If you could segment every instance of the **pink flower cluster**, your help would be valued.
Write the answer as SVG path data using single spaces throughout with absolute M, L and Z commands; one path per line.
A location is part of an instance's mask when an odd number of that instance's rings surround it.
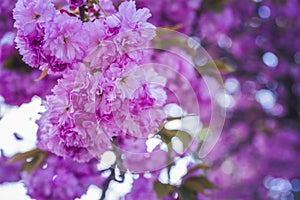
M 22 177 L 26 186 L 28 190 L 27 193 L 33 198 L 38 200 L 53 199 L 73 199 L 81 197 L 87 190 L 91 183 L 101 188 L 101 186 L 105 179 L 101 175 L 97 168 L 97 160 L 92 160 L 87 163 L 77 163 L 69 159 L 63 159 L 54 155 L 50 155 L 40 168 L 30 174 L 26 172 L 22 172 Z
M 46 97 L 45 105 L 47 110 L 39 121 L 38 139 L 40 148 L 50 151 L 62 157 L 70 157 L 79 162 L 86 162 L 93 158 L 100 158 L 102 153 L 110 148 L 109 141 L 116 137 L 129 135 L 138 138 L 147 138 L 150 134 L 154 135 L 165 118 L 165 114 L 163 110 L 167 97 L 165 90 L 166 79 L 156 73 L 153 67 L 145 64 L 151 53 L 148 49 L 151 41 L 155 36 L 155 27 L 146 21 L 151 15 L 148 9 L 136 9 L 134 1 L 127 1 L 120 4 L 118 11 L 114 10 L 111 0 L 100 2 L 99 16 L 95 17 L 90 14 L 85 17 L 90 17 L 91 21 L 80 20 L 75 14 L 65 10 L 57 11 L 50 0 L 44 2 L 19 0 L 14 10 L 15 26 L 18 30 L 16 39 L 17 47 L 25 62 L 32 67 L 42 70 L 48 70 L 49 74 L 59 74 L 63 76 L 52 90 L 53 94 Z M 96 9 L 99 5 L 95 5 Z
M 136 59 L 137 54 L 136 47 L 140 47 L 154 37 L 155 33 L 155 27 L 146 21 L 151 15 L 148 9 L 142 9 L 136 10 L 134 2 L 125 2 L 119 6 L 119 11 L 107 16 L 104 14 L 93 22 L 83 23 L 80 19 L 64 10 L 60 12 L 56 10 L 51 0 L 43 1 L 32 1 L 22 0 L 17 2 L 16 7 L 14 10 L 15 27 L 18 31 L 16 41 L 20 54 L 24 56 L 23 61 L 32 67 L 44 70 L 49 69 L 50 73 L 60 73 L 66 70 L 73 69 L 75 64 L 85 61 L 90 61 L 93 67 L 105 66 L 110 63 L 115 59 L 116 54 L 124 54 L 126 51 L 131 58 Z M 110 13 L 112 9 L 112 3 L 105 5 Z M 102 60 L 108 59 L 103 53 L 110 57 L 105 64 L 99 58 L 100 55 Z M 116 37 L 112 37 L 122 32 L 124 33 Z M 130 53 L 127 52 L 134 51 Z
M 87 68 L 84 65 L 79 72 L 72 70 L 61 79 L 59 80 L 57 85 L 52 90 L 53 94 L 46 97 L 45 103 L 47 110 L 38 122 L 39 126 L 38 135 L 39 147 L 50 151 L 60 156 L 66 157 L 70 157 L 79 162 L 85 162 L 89 160 L 93 157 L 99 157 L 108 147 L 108 142 L 107 138 L 103 136 L 102 128 L 98 125 L 94 111 L 95 89 L 97 85 L 97 78 L 100 74 L 99 72 L 93 75 L 90 74 Z
M 40 81 L 34 81 L 40 76 L 41 72 L 31 69 L 21 61 L 21 56 L 19 56 L 15 49 L 15 42 L 14 44 L 15 34 L 16 31 L 13 27 L 13 19 L 12 10 L 14 5 L 16 1 L 5 0 L 0 2 L 0 69 L 0 94 L 4 99 L 5 103 L 11 105 L 20 105 L 24 103 L 30 102 L 33 96 L 38 96 L 42 98 L 46 95 L 50 93 L 51 89 L 56 83 L 57 77 L 47 77 Z
M 165 84 L 165 79 L 157 74 L 152 68 L 144 67 L 139 67 L 135 64 L 131 63 L 125 63 L 129 67 L 123 66 L 119 67 L 126 69 L 134 68 L 130 70 L 120 74 L 120 77 L 111 79 L 109 75 L 105 77 L 106 73 L 100 80 L 97 88 L 96 107 L 96 111 L 97 117 L 100 123 L 109 137 L 128 134 L 135 137 L 141 138 L 146 138 L 150 134 L 155 134 L 159 125 L 165 117 L 162 108 L 166 100 L 166 94 L 163 88 Z M 106 71 L 111 74 L 110 70 L 114 70 L 115 64 Z
M 15 40 L 20 53 L 23 57 L 24 62 L 30 66 L 36 68 L 44 68 L 45 63 L 53 63 L 53 60 L 47 60 L 51 57 L 45 53 L 43 49 L 44 44 L 45 30 L 47 25 L 54 17 L 56 13 L 54 6 L 50 0 L 44 1 L 29 1 L 25 0 L 23 1 L 17 1 L 16 6 L 13 12 L 15 21 L 14 27 L 17 29 L 17 35 Z M 52 71 L 56 69 L 53 67 Z

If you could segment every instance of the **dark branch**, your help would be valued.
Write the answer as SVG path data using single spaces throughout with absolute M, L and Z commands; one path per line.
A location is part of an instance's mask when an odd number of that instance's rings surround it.
M 105 181 L 103 184 L 102 190 L 102 194 L 100 198 L 100 200 L 104 200 L 106 196 L 106 193 L 108 189 L 110 182 L 115 179 L 115 169 L 113 168 L 110 169 L 111 174 L 110 175 Z
M 85 10 L 84 6 L 83 6 L 79 7 L 80 20 L 81 19 L 84 23 L 85 19 Z

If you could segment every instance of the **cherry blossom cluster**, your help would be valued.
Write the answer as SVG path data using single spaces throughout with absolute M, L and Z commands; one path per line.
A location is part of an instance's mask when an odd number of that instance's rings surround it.
M 177 130 L 169 130 L 163 127 L 163 122 L 175 116 L 165 111 L 164 106 L 168 103 L 174 103 L 182 106 L 181 111 L 174 115 L 180 118 L 185 112 L 198 113 L 198 109 L 194 109 L 192 104 L 184 101 L 188 98 L 196 102 L 201 99 L 201 91 L 205 90 L 204 83 L 196 72 L 192 63 L 192 57 L 178 47 L 173 50 L 179 57 L 165 53 L 155 52 L 151 49 L 151 43 L 156 34 L 156 27 L 147 21 L 151 15 L 147 8 L 136 9 L 135 2 L 130 1 L 114 4 L 110 1 L 70 1 L 70 8 L 62 1 L 33 1 L 19 0 L 13 12 L 15 22 L 16 36 L 15 40 L 16 46 L 24 62 L 32 68 L 41 72 L 40 80 L 43 81 L 52 76 L 59 77 L 57 83 L 42 103 L 47 108 L 37 123 L 39 127 L 37 134 L 38 139 L 37 147 L 48 152 L 49 157 L 41 162 L 39 168 L 30 173 L 23 173 L 22 177 L 31 197 L 39 199 L 70 199 L 81 196 L 87 189 L 88 185 L 95 184 L 94 179 L 87 179 L 94 176 L 94 171 L 87 170 L 86 174 L 82 175 L 72 168 L 73 161 L 79 162 L 81 166 L 94 167 L 93 159 L 104 160 L 104 153 L 113 152 L 117 159 L 110 170 L 111 174 L 104 183 L 97 184 L 103 191 L 101 199 L 104 199 L 107 188 L 107 181 L 118 181 L 115 177 L 115 167 L 123 173 L 128 169 L 133 173 L 143 173 L 147 171 L 156 171 L 156 180 L 160 172 L 172 161 L 186 155 L 185 148 L 190 145 L 191 136 L 185 132 L 180 133 L 183 138 L 176 137 Z M 154 176 L 146 187 L 142 187 L 143 192 L 149 190 L 153 199 L 157 197 L 153 186 Z M 158 143 L 150 150 L 148 144 L 150 137 Z M 172 138 L 176 139 L 183 147 L 171 144 Z M 132 195 L 134 196 L 138 181 L 134 185 Z M 140 180 L 146 183 L 146 179 L 140 178 Z M 62 188 L 67 194 L 60 192 Z M 32 163 L 38 162 L 33 158 Z M 74 163 L 79 169 L 79 164 Z M 27 164 L 28 159 L 23 163 Z M 125 198 L 130 198 L 130 194 Z
M 45 105 L 47 109 L 39 122 L 38 136 L 39 140 L 39 147 L 64 157 L 70 157 L 79 162 L 85 162 L 94 157 L 99 158 L 103 152 L 109 148 L 108 142 L 114 137 L 129 135 L 139 138 L 147 138 L 150 134 L 154 135 L 165 117 L 163 109 L 167 98 L 164 88 L 167 80 L 156 73 L 153 67 L 145 65 L 145 60 L 151 52 L 146 50 L 155 35 L 155 26 L 146 21 L 151 15 L 148 9 L 137 9 L 133 1 L 124 2 L 115 10 L 112 3 L 107 1 L 99 2 L 100 10 L 99 16 L 92 18 L 91 14 L 86 15 L 92 19 L 87 21 L 81 19 L 70 11 L 56 9 L 51 1 L 22 1 L 17 2 L 14 12 L 15 24 L 17 31 L 16 43 L 25 63 L 34 68 L 39 68 L 43 73 L 58 74 L 63 76 L 52 90 L 53 94 L 46 97 Z M 70 2 L 75 7 L 82 6 L 82 2 Z
M 60 157 L 53 155 L 49 155 L 47 159 L 40 168 L 31 173 L 26 172 L 22 172 L 22 178 L 27 188 L 27 192 L 32 198 L 41 200 L 46 199 L 71 199 L 80 198 L 86 191 L 91 184 L 96 186 L 101 187 L 104 181 L 104 177 L 101 176 L 101 174 L 97 168 L 97 160 L 92 160 L 87 163 L 77 163 L 70 159 L 64 159 Z
M 5 0 L 0 3 L 0 47 L 0 95 L 4 97 L 6 104 L 15 105 L 19 105 L 30 102 L 33 96 L 38 96 L 44 98 L 46 94 L 50 94 L 51 90 L 56 83 L 57 77 L 47 77 L 40 81 L 36 81 L 40 75 L 40 72 L 37 70 L 33 70 L 22 61 L 20 56 L 15 49 L 15 45 L 14 40 L 16 35 L 16 31 L 13 27 L 13 17 L 12 10 L 14 6 L 15 1 L 9 1 Z

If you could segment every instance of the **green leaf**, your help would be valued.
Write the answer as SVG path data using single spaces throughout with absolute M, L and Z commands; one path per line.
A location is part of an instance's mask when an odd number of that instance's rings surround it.
M 214 63 L 217 67 L 219 71 L 223 72 L 227 72 L 227 73 L 235 71 L 232 69 L 234 68 L 232 68 L 227 64 L 224 62 L 220 60 L 214 60 Z
M 182 131 L 178 131 L 177 135 L 176 136 L 180 139 L 183 144 L 183 145 L 186 149 L 189 145 L 192 138 L 190 134 L 186 132 Z
M 157 49 L 166 50 L 170 48 L 175 46 L 176 47 L 181 48 L 184 50 L 190 49 L 189 48 L 189 46 L 188 46 L 186 41 L 187 39 L 188 38 L 184 37 L 176 31 L 173 30 L 179 27 L 173 27 L 172 29 L 162 28 L 156 30 L 156 36 L 152 41 L 153 48 Z
M 210 168 L 210 166 L 203 164 L 198 164 L 196 165 L 192 168 L 185 174 L 183 178 L 184 178 L 190 175 L 196 171 L 200 169 L 201 169 L 205 170 Z
M 188 179 L 183 182 L 182 187 L 186 188 L 191 191 L 196 192 L 200 192 L 198 193 L 204 194 L 204 190 L 207 189 L 215 189 L 215 187 L 206 177 L 202 176 L 198 177 L 192 177 Z
M 211 133 L 210 134 L 210 129 L 205 127 L 203 127 L 200 132 L 197 133 L 196 138 L 198 142 L 201 142 L 206 140 Z
M 201 66 L 196 66 L 198 71 L 202 74 L 209 75 L 215 75 L 217 73 L 229 73 L 234 71 L 234 69 L 229 66 L 229 65 L 224 62 L 220 60 L 212 60 L 208 62 L 205 65 Z
M 224 7 L 226 4 L 227 3 L 231 1 L 229 0 L 207 0 L 203 2 L 204 6 L 209 9 L 213 10 L 214 12 L 221 13 L 223 11 Z
M 171 139 L 175 136 L 176 136 L 177 131 L 169 130 L 165 128 L 162 128 L 158 133 L 161 137 L 163 141 L 167 144 L 171 143 Z
M 170 144 L 173 137 L 178 137 L 182 143 L 185 148 L 187 148 L 189 145 L 192 138 L 190 134 L 187 132 L 179 130 L 170 130 L 163 128 L 158 133 L 161 137 L 164 142 L 169 145 Z M 170 147 L 172 147 L 171 145 Z
M 7 164 L 10 164 L 19 161 L 23 160 L 24 161 L 22 165 L 20 170 L 22 171 L 25 170 L 29 173 L 31 173 L 39 167 L 46 159 L 48 155 L 47 153 L 39 149 L 34 149 L 23 153 L 19 153 L 15 155 L 10 159 L 7 162 Z M 27 159 L 32 159 L 29 161 L 27 161 Z
M 175 190 L 175 187 L 169 184 L 164 184 L 159 181 L 155 181 L 154 184 L 154 189 L 156 193 L 158 198 L 161 198 L 171 193 Z
M 206 64 L 202 66 L 198 65 L 195 64 L 195 67 L 199 74 L 201 74 L 201 76 L 208 76 L 214 78 L 220 85 L 221 87 L 223 84 L 223 80 L 220 74 L 229 73 L 234 71 L 234 69 L 224 62 L 219 60 L 209 60 Z
M 18 161 L 28 159 L 26 158 L 31 158 L 39 154 L 42 151 L 39 149 L 34 149 L 23 153 L 19 153 L 15 154 L 12 158 L 7 161 L 8 164 L 10 164 Z
M 40 167 L 47 157 L 47 154 L 43 152 L 40 152 L 39 154 L 34 157 L 33 158 L 32 160 L 28 162 L 26 160 L 21 167 L 21 171 L 25 170 L 29 173 L 31 173 L 35 171 L 38 167 Z
M 180 198 L 180 200 L 197 200 L 197 193 L 193 191 L 191 191 L 186 188 L 179 188 L 178 191 Z
M 15 51 L 12 56 L 8 57 L 3 64 L 2 68 L 3 67 L 5 69 L 15 71 L 22 73 L 30 73 L 32 70 L 29 66 L 24 63 L 20 54 L 19 55 L 17 51 Z

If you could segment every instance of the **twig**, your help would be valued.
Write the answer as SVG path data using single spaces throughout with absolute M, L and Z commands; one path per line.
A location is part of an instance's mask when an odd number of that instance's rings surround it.
M 115 179 L 116 182 L 120 183 L 124 182 L 125 176 L 125 169 L 123 165 L 122 158 L 122 153 L 119 149 L 118 146 L 118 142 L 116 137 L 114 137 L 113 140 L 113 150 L 116 155 L 116 165 L 119 169 L 120 171 L 120 175 L 118 176 L 122 179 L 120 180 Z
M 111 174 L 110 175 L 105 181 L 103 184 L 101 198 L 100 196 L 100 200 L 104 200 L 106 196 L 106 192 L 108 189 L 110 182 L 115 179 L 115 169 L 113 168 L 110 169 Z
M 85 11 L 84 6 L 83 6 L 79 7 L 80 20 L 81 19 L 84 23 L 85 17 Z
M 100 4 L 97 0 L 96 3 L 99 7 L 101 11 L 102 11 L 105 16 L 108 16 L 107 12 L 105 10 Z

